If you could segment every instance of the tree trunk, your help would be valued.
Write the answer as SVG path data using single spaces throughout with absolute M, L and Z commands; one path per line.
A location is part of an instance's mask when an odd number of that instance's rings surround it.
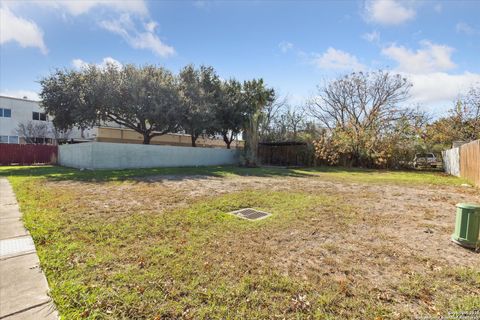
M 196 147 L 196 143 L 197 137 L 193 134 L 191 134 L 191 141 L 192 147 Z
M 259 139 L 258 134 L 258 126 L 260 114 L 260 111 L 257 112 L 250 116 L 249 122 L 245 132 L 246 133 L 245 148 L 244 146 L 245 158 L 246 162 L 245 165 L 249 167 L 257 167 L 258 165 L 257 161 L 258 139 Z
M 151 138 L 153 137 L 149 136 L 151 135 L 145 134 L 143 136 L 143 144 L 147 145 L 150 144 Z
M 228 150 L 229 148 L 230 150 L 230 144 L 231 146 L 232 139 L 229 139 L 227 134 L 225 133 L 221 136 L 223 136 L 223 139 L 226 144 Z

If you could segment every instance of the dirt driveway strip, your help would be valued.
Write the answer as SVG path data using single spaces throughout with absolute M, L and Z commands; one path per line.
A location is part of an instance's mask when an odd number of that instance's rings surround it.
M 0 177 L 0 319 L 47 320 L 59 319 L 51 299 L 48 295 L 48 285 L 45 276 L 39 267 L 39 261 L 32 238 L 24 227 L 21 218 L 21 214 L 13 191 L 7 179 Z

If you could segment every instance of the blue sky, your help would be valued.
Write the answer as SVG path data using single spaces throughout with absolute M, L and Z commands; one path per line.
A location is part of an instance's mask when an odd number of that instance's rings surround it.
M 175 72 L 188 63 L 213 65 L 223 78 L 235 77 L 240 80 L 261 77 L 281 94 L 289 96 L 292 104 L 301 104 L 315 93 L 316 86 L 348 72 L 361 70 L 366 71 L 382 68 L 401 73 L 413 82 L 409 104 L 418 104 L 438 116 L 452 106 L 452 100 L 460 93 L 480 81 L 480 1 L 420 1 L 416 0 L 342 1 L 232 1 L 225 2 L 191 1 L 6 1 L 2 0 L 0 10 L 0 94 L 35 98 L 39 90 L 38 79 L 59 67 L 78 68 L 85 63 L 101 64 L 106 62 L 143 64 L 151 63 L 165 66 Z

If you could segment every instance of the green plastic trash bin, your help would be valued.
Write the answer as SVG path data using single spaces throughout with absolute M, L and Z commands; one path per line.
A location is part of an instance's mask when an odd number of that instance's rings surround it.
M 480 223 L 480 205 L 468 203 L 460 203 L 456 205 L 457 209 L 456 214 L 455 230 L 452 236 L 452 241 L 462 246 L 470 248 L 475 248 L 480 247 L 479 235 Z

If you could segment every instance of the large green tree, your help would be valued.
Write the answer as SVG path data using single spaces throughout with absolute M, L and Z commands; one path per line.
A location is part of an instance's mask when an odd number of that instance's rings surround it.
M 179 111 L 180 119 L 180 126 L 185 132 L 191 135 L 191 143 L 194 148 L 198 137 L 202 134 L 206 134 L 211 125 L 214 118 L 213 112 L 219 99 L 221 82 L 213 67 L 202 66 L 197 69 L 192 65 L 188 65 L 180 71 L 178 78 L 178 86 L 180 97 Z
M 53 121 L 54 126 L 60 130 L 67 130 L 73 127 L 86 128 L 96 125 L 99 117 L 98 113 L 99 99 L 100 77 L 98 69 L 92 66 L 88 66 L 80 71 L 64 69 L 59 69 L 39 81 L 42 88 L 40 95 L 41 100 L 41 104 L 48 114 L 54 116 Z
M 218 98 L 217 103 L 213 104 L 213 120 L 208 131 L 211 134 L 220 134 L 225 142 L 228 149 L 230 149 L 231 144 L 234 140 L 242 131 L 248 119 L 248 106 L 245 101 L 245 97 L 242 93 L 242 83 L 232 79 L 227 81 L 222 82 L 217 98 Z
M 126 65 L 121 68 L 110 64 L 103 68 L 99 68 L 93 65 L 88 66 L 79 70 L 58 70 L 40 81 L 42 88 L 40 96 L 45 110 L 55 117 L 53 121 L 56 127 L 63 130 L 75 127 L 85 128 L 105 122 L 112 122 L 133 130 L 143 135 L 143 144 L 149 144 L 152 138 L 176 130 L 178 113 L 176 109 L 179 103 L 179 98 L 174 75 L 169 71 L 161 67 L 150 65 L 140 67 L 133 65 Z

